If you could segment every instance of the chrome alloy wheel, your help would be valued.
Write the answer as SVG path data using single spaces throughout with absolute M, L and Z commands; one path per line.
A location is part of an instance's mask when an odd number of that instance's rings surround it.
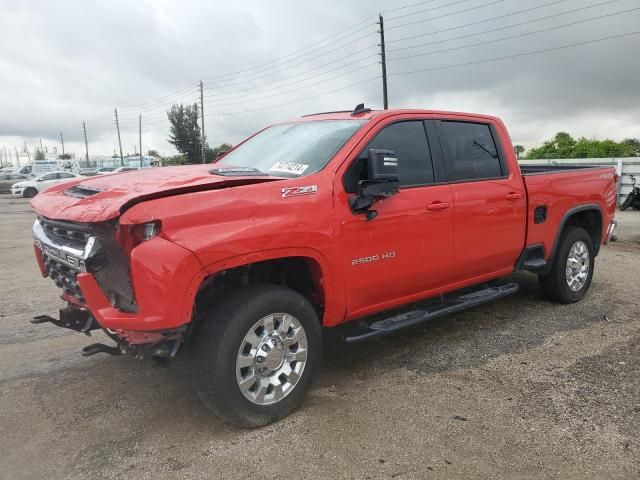
M 276 403 L 281 400 L 293 390 L 301 377 L 307 361 L 307 338 L 305 330 L 299 320 L 290 314 L 282 313 L 275 313 L 266 316 L 259 320 L 248 332 L 241 343 L 236 362 L 236 377 L 238 386 L 245 397 L 254 404 L 261 405 L 268 405 Z
M 582 289 L 588 277 L 590 265 L 589 252 L 586 244 L 582 241 L 578 241 L 573 244 L 568 256 L 566 266 L 566 280 L 569 287 L 572 291 L 576 292 Z

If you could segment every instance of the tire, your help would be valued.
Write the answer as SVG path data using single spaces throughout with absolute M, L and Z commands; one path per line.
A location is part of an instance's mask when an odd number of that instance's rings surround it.
M 197 335 L 193 359 L 194 384 L 199 395 L 206 406 L 224 420 L 234 425 L 247 428 L 265 425 L 288 415 L 299 406 L 309 388 L 314 368 L 321 362 L 322 338 L 320 322 L 314 308 L 301 294 L 288 288 L 275 285 L 257 285 L 234 293 L 214 307 L 204 322 Z M 267 328 L 272 321 L 273 328 Z M 304 346 L 306 338 L 306 354 Z
M 32 198 L 36 196 L 38 192 L 35 188 L 32 187 L 26 188 L 23 193 L 23 197 L 26 198 Z
M 567 227 L 562 234 L 552 264 L 551 271 L 545 275 L 539 275 L 539 283 L 544 296 L 553 301 L 565 304 L 575 303 L 584 297 L 590 286 L 593 274 L 594 264 L 594 247 L 590 236 L 583 228 L 575 227 Z M 569 266 L 570 257 L 573 258 Z M 573 271 L 568 272 L 570 267 Z
M 633 192 L 629 193 L 625 200 L 620 207 L 620 211 L 624 211 L 630 207 L 634 202 L 635 196 Z

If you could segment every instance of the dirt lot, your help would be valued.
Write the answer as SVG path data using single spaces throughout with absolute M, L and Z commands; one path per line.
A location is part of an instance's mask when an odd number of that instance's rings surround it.
M 526 273 L 513 276 L 521 285 L 520 293 L 503 301 L 434 322 L 424 328 L 356 346 L 328 345 L 320 374 L 302 408 L 288 418 L 266 428 L 244 431 L 229 427 L 207 413 L 190 387 L 188 358 L 179 359 L 169 368 L 154 367 L 150 362 L 110 356 L 81 357 L 78 350 L 90 342 L 103 340 L 101 333 L 90 338 L 48 325 L 33 326 L 27 321 L 36 314 L 55 314 L 61 302 L 53 282 L 40 278 L 33 257 L 29 231 L 34 219 L 27 201 L 2 195 L 0 199 L 0 245 L 2 251 L 0 325 L 0 478 L 266 478 L 509 478 L 640 478 L 640 211 L 620 214 L 619 242 L 605 248 L 597 260 L 593 284 L 586 300 L 573 306 L 560 306 L 541 300 L 535 277 Z

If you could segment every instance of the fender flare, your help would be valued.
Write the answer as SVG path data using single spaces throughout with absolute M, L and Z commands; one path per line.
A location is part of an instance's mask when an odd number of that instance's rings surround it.
M 598 241 L 594 243 L 595 256 L 597 256 L 599 252 L 601 243 L 603 223 L 603 218 L 602 209 L 599 204 L 593 203 L 595 204 L 585 204 L 577 206 L 567 210 L 559 224 L 555 239 L 548 259 L 548 263 L 550 266 L 553 262 L 561 236 L 569 219 L 578 212 L 593 210 L 597 211 L 600 216 L 601 228 L 598 237 Z
M 273 260 L 290 257 L 305 257 L 314 260 L 320 268 L 321 277 L 320 286 L 324 293 L 324 312 L 322 320 L 322 326 L 334 326 L 344 319 L 346 308 L 346 300 L 343 289 L 336 287 L 332 272 L 328 261 L 322 253 L 312 248 L 306 247 L 290 247 L 252 252 L 222 259 L 204 265 L 204 267 L 191 283 L 186 301 L 193 301 L 202 283 L 209 277 L 221 271 L 263 261 Z

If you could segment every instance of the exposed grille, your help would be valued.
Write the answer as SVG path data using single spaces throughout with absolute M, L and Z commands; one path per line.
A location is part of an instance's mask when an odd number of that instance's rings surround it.
M 63 289 L 64 293 L 72 296 L 77 299 L 80 303 L 85 303 L 85 300 L 79 287 L 76 279 L 78 271 L 71 268 L 56 260 L 45 253 L 43 256 L 44 262 L 49 276 L 55 283 L 58 287 Z
M 46 219 L 41 217 L 39 221 L 47 237 L 58 245 L 65 245 L 83 251 L 90 236 L 95 236 L 106 256 L 106 264 L 93 273 L 97 283 L 114 306 L 124 312 L 133 313 L 137 311 L 131 282 L 129 257 L 125 254 L 115 237 L 115 230 L 112 223 L 86 224 Z M 46 247 L 43 251 L 43 258 L 50 276 L 59 287 L 83 303 L 84 299 L 76 280 L 77 273 L 83 268 L 73 268 L 70 264 L 66 264 L 47 252 Z

